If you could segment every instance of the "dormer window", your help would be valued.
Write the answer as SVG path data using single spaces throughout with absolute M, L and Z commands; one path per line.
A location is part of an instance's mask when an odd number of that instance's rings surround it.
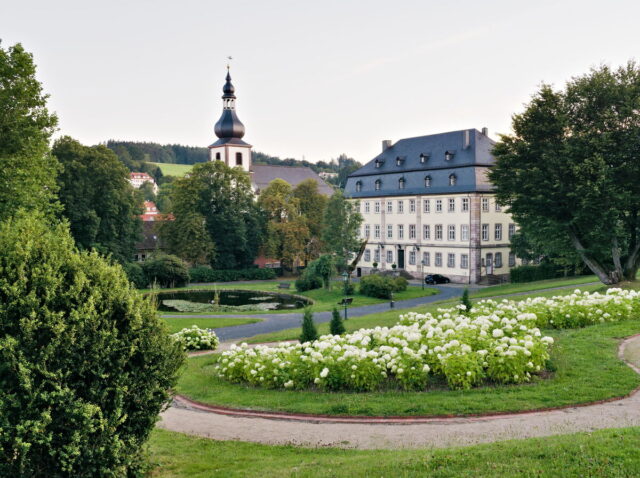
M 383 163 L 384 165 L 384 160 L 378 159 L 376 159 L 375 162 L 375 168 L 380 168 Z
M 421 153 L 420 156 L 420 163 L 423 164 L 427 162 L 429 158 L 429 154 L 425 153 Z
M 449 174 L 449 185 L 451 186 L 455 186 L 457 181 L 457 178 L 455 174 L 451 174 L 450 176 Z
M 405 157 L 403 156 L 398 156 L 396 159 L 396 164 L 397 166 L 401 166 L 404 162 L 405 161 Z
M 424 179 L 425 183 L 425 187 L 427 188 L 431 187 L 431 183 L 432 179 L 431 176 L 427 175 Z
M 405 187 L 405 180 L 404 178 L 400 178 L 398 182 L 398 185 L 399 189 L 404 189 Z
M 375 190 L 380 190 L 381 188 L 381 180 L 379 179 L 378 178 L 375 182 Z
M 360 192 L 361 191 L 362 185 L 361 181 L 357 181 L 355 186 L 356 192 Z
M 449 161 L 453 159 L 455 152 L 453 151 L 448 150 L 446 151 L 444 156 L 446 161 Z

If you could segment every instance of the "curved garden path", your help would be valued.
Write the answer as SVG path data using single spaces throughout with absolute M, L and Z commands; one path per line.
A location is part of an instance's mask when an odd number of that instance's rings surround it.
M 214 412 L 178 398 L 172 407 L 164 412 L 159 427 L 175 431 L 220 440 L 237 440 L 270 444 L 290 444 L 309 447 L 330 446 L 361 449 L 446 447 L 470 445 L 510 439 L 538 437 L 629 426 L 640 426 L 640 390 L 636 390 L 626 398 L 602 403 L 544 411 L 466 418 L 442 418 L 388 419 L 384 420 L 366 419 L 315 418 L 300 416 L 276 417 L 258 413 L 254 414 L 242 413 L 231 415 L 224 411 Z M 622 341 L 619 350 L 619 356 L 640 375 L 640 334 Z

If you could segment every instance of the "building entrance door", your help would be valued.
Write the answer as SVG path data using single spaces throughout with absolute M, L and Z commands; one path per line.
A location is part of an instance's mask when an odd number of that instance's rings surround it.
M 361 277 L 362 273 L 362 270 L 359 266 L 356 270 L 357 277 Z
M 488 275 L 492 275 L 493 273 L 493 254 L 491 253 L 487 253 L 486 256 L 486 274 Z
M 399 249 L 398 252 L 398 264 L 397 264 L 399 269 L 404 269 L 405 267 L 405 252 L 403 249 Z

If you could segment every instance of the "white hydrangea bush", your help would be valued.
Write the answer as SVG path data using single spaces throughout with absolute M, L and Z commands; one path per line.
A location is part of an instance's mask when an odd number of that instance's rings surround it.
M 172 334 L 172 337 L 180 342 L 186 351 L 209 350 L 215 350 L 219 343 L 219 339 L 213 330 L 199 328 L 196 324 L 191 327 L 182 329 L 182 330 L 176 333 Z
M 276 347 L 258 346 L 252 349 L 244 343 L 222 354 L 217 369 L 219 376 L 230 381 L 272 388 L 370 391 L 380 388 L 383 384 L 394 385 L 410 390 L 424 390 L 431 381 L 438 383 L 445 381 L 451 389 L 466 389 L 485 383 L 512 384 L 526 382 L 544 370 L 553 338 L 541 335 L 540 327 L 566 328 L 637 318 L 640 311 L 640 296 L 639 292 L 611 289 L 605 294 L 576 292 L 567 296 L 529 299 L 518 302 L 505 300 L 501 302 L 487 300 L 477 303 L 470 312 L 462 305 L 447 309 L 438 309 L 434 315 L 411 312 L 401 316 L 397 326 L 360 330 L 344 336 L 323 335 L 317 341 L 300 344 L 281 344 Z

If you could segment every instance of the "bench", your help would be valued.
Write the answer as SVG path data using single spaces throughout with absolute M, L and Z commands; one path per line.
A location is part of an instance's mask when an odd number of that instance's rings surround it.
M 279 289 L 290 289 L 291 284 L 289 283 L 279 283 L 278 288 Z
M 345 306 L 351 305 L 353 301 L 353 298 L 343 298 L 341 302 L 338 303 L 338 305 Z

